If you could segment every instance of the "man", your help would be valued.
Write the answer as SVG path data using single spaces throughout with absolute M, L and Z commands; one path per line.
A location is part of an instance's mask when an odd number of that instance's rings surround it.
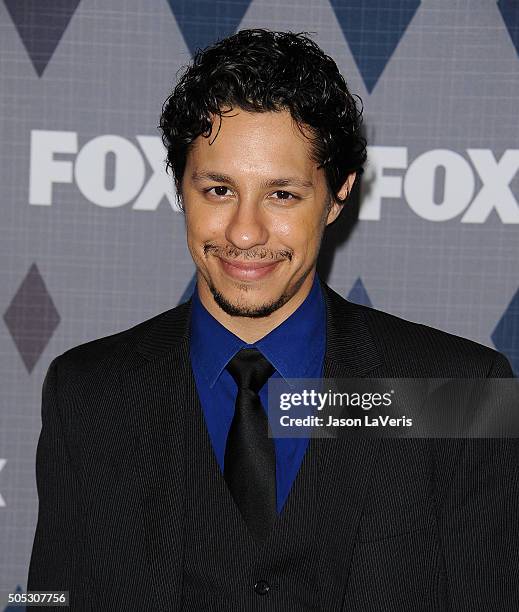
M 69 590 L 72 610 L 273 610 L 278 611 L 333 610 L 517 610 L 519 472 L 516 440 L 408 440 L 274 438 L 268 435 L 266 382 L 274 378 L 436 377 L 475 378 L 514 376 L 505 357 L 476 343 L 345 301 L 316 275 L 316 263 L 324 229 L 337 218 L 362 172 L 367 144 L 359 134 L 361 114 L 334 62 L 304 35 L 245 29 L 196 55 L 164 106 L 160 124 L 186 222 L 187 243 L 197 269 L 197 284 L 192 299 L 131 329 L 72 349 L 53 360 L 44 383 L 41 432 L 37 454 L 39 513 L 29 573 L 28 590 Z

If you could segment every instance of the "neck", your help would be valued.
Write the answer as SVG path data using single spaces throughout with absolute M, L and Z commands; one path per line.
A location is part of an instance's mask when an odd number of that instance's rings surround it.
M 232 316 L 227 313 L 216 303 L 208 286 L 203 278 L 199 274 L 197 285 L 200 300 L 209 313 L 227 329 L 244 341 L 251 344 L 261 339 L 291 316 L 304 301 L 311 290 L 315 274 L 315 267 L 307 276 L 298 290 L 286 303 L 268 316 L 256 318 L 242 316 Z

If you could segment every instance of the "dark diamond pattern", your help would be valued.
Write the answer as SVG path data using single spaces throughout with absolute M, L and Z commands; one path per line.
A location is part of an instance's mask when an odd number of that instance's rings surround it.
M 496 348 L 507 356 L 510 362 L 516 376 L 519 376 L 519 289 L 518 289 L 498 323 L 491 337 Z
M 198 0 L 194 2 L 181 2 L 177 0 L 168 0 L 168 3 L 180 29 L 192 56 L 199 48 L 203 48 L 219 39 L 232 34 L 237 30 L 252 0 Z
M 18 32 L 22 42 L 39 77 L 41 77 L 79 4 L 80 0 L 5 0 L 5 5 Z
M 33 263 L 3 316 L 4 320 L 28 372 L 31 373 L 52 336 L 60 321 L 60 317 L 36 264 Z
M 351 289 L 347 297 L 348 300 L 354 303 L 371 307 L 373 307 L 372 303 L 363 283 L 359 276 Z
M 420 4 L 420 0 L 372 0 L 368 2 L 360 0 L 330 0 L 339 24 L 346 39 L 368 92 L 372 92 L 378 80 L 392 56 Z
M 519 54 L 519 3 L 515 0 L 499 0 L 497 4 L 511 40 L 518 54 Z

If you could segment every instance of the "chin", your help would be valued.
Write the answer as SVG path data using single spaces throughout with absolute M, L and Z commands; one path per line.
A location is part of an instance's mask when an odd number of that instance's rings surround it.
M 262 298 L 255 292 L 254 298 L 250 291 L 255 288 L 248 285 L 244 285 L 244 291 L 234 291 L 231 293 L 221 290 L 210 282 L 209 287 L 215 301 L 223 311 L 232 316 L 242 316 L 254 318 L 258 318 L 268 316 L 283 306 L 290 298 L 290 294 L 282 293 L 276 295 L 266 296 Z

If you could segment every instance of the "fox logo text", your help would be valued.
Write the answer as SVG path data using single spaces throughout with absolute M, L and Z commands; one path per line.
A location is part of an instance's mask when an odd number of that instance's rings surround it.
M 177 209 L 175 193 L 171 178 L 165 171 L 165 149 L 159 137 L 136 136 L 137 145 L 125 138 L 115 135 L 102 135 L 94 138 L 78 149 L 78 136 L 76 132 L 33 130 L 31 134 L 30 178 L 29 183 L 29 204 L 43 206 L 52 206 L 54 184 L 75 184 L 83 196 L 92 203 L 100 207 L 113 208 L 124 206 L 130 203 L 133 210 L 154 211 L 165 197 L 173 209 Z
M 379 220 L 383 216 L 382 203 L 387 210 L 388 199 L 403 199 L 414 213 L 426 221 L 441 222 L 460 217 L 461 223 L 484 223 L 493 210 L 504 224 L 519 224 L 519 206 L 510 187 L 510 183 L 519 169 L 519 150 L 506 150 L 498 161 L 490 149 L 467 149 L 465 156 L 448 149 L 437 149 L 424 152 L 409 163 L 407 147 L 395 147 L 373 146 L 368 149 L 369 159 L 363 184 L 364 192 L 359 217 L 366 220 Z M 476 190 L 477 178 L 482 185 Z

